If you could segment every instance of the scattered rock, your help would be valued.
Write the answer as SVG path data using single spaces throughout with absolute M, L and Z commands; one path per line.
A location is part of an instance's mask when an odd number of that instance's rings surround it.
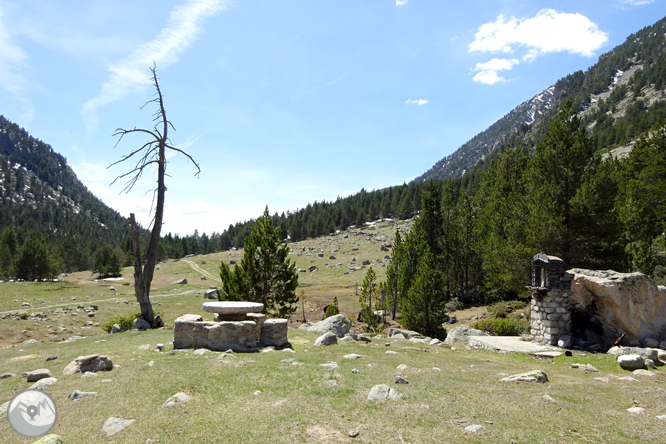
M 111 329 L 110 332 L 112 334 L 124 331 L 121 325 L 116 323 L 115 325 L 114 323 Z
M 332 345 L 337 343 L 337 335 L 329 331 L 325 333 L 321 336 L 317 338 L 314 344 L 316 346 L 327 346 Z
M 12 377 L 16 377 L 16 374 L 11 373 L 7 372 L 9 373 L 2 373 L 4 374 L 0 375 L 0 379 L 3 379 Z
M 382 401 L 388 399 L 399 399 L 403 397 L 403 395 L 397 391 L 391 388 L 385 384 L 380 384 L 372 387 L 368 394 L 367 399 L 369 401 Z
M 406 364 L 402 364 L 398 366 L 397 365 L 396 370 L 400 372 L 404 372 L 408 367 Z
M 594 379 L 597 381 L 607 383 L 609 382 L 609 378 L 603 377 L 595 377 Z
M 43 390 L 49 386 L 57 382 L 58 381 L 56 378 L 52 377 L 49 377 L 41 379 L 33 384 L 30 388 L 32 389 Z
M 548 402 L 552 403 L 556 403 L 556 400 L 550 396 L 548 395 L 543 395 L 542 399 Z
M 358 430 L 354 429 L 353 430 L 349 430 L 348 435 L 349 437 L 354 438 L 358 436 L 359 436 L 360 432 Z
M 205 291 L 204 296 L 207 299 L 218 299 L 217 290 L 215 289 L 209 289 Z
M 536 382 L 543 383 L 548 382 L 548 378 L 545 372 L 538 370 L 528 372 L 509 376 L 500 380 L 503 382 Z
M 148 350 L 152 348 L 151 344 L 145 344 L 138 346 L 138 350 Z
M 429 345 L 436 345 L 442 342 L 442 341 L 438 340 L 440 339 L 435 338 L 430 341 Z
M 101 431 L 108 437 L 109 437 L 121 431 L 126 428 L 130 425 L 136 420 L 132 419 L 125 419 L 113 417 L 109 417 L 105 422 L 102 427 Z
M 409 382 L 404 378 L 400 376 L 395 376 L 394 381 L 395 383 L 400 384 L 408 384 Z
M 139 317 L 134 320 L 134 321 L 131 328 L 141 331 L 149 330 L 151 329 L 151 325 L 144 319 L 140 317 Z
M 358 369 L 354 368 L 353 370 L 352 368 L 352 373 L 357 374 L 361 374 L 361 373 Z
M 69 394 L 68 398 L 72 401 L 79 401 L 86 398 L 89 398 L 97 396 L 97 392 L 82 392 L 78 390 L 74 390 L 73 392 Z
M 639 355 L 633 354 L 623 355 L 618 357 L 617 361 L 621 368 L 627 370 L 631 370 L 640 369 L 645 367 L 645 363 L 643 358 Z
M 658 350 L 648 348 L 632 347 L 620 347 L 616 346 L 609 349 L 607 353 L 613 356 L 617 357 L 625 355 L 638 355 L 644 359 L 651 359 L 656 362 L 659 358 L 658 357 Z
M 188 283 L 187 279 L 183 278 L 184 279 L 177 280 L 171 283 L 173 284 L 182 285 L 186 285 Z
M 339 314 L 334 316 L 329 317 L 317 323 L 312 325 L 308 330 L 309 331 L 322 332 L 320 333 L 333 332 L 336 336 L 341 338 L 347 334 L 351 327 L 351 321 L 343 315 Z
M 357 354 L 348 354 L 343 356 L 344 359 L 361 359 L 362 357 L 361 355 Z
M 641 415 L 645 413 L 645 409 L 641 407 L 632 407 L 627 409 L 628 412 L 637 415 Z
M 39 370 L 35 370 L 28 372 L 27 372 L 22 375 L 23 377 L 27 377 L 27 382 L 35 382 L 40 380 L 41 379 L 52 377 L 52 376 L 51 372 L 47 369 L 37 369 Z
M 648 370 L 641 369 L 637 369 L 632 372 L 632 374 L 640 376 L 656 377 L 656 373 L 653 372 Z
M 394 355 L 399 353 L 397 352 L 392 350 L 388 350 L 384 353 L 388 355 Z
M 481 425 L 474 424 L 472 425 L 466 426 L 464 430 L 470 433 L 479 433 L 483 428 L 483 426 Z
M 95 354 L 94 355 L 82 356 L 77 357 L 77 358 L 69 363 L 63 370 L 63 375 L 71 375 L 77 373 L 84 373 L 89 371 L 93 372 L 102 371 L 108 371 L 112 370 L 113 366 L 111 359 L 107 356 L 103 356 Z
M 654 369 L 656 367 L 655 362 L 651 359 L 646 359 L 645 361 L 645 365 L 649 368 L 650 368 Z
M 179 404 L 189 402 L 191 399 L 191 397 L 183 392 L 179 392 L 167 399 L 164 405 L 166 407 L 173 407 Z
M 463 324 L 456 327 L 452 329 L 448 332 L 444 342 L 448 344 L 453 344 L 461 342 L 468 342 L 470 336 L 488 336 L 488 333 L 483 331 L 474 329 L 472 327 Z

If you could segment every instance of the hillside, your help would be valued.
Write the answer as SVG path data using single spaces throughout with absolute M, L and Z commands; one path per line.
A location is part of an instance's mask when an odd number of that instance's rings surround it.
M 103 242 L 118 246 L 126 236 L 127 220 L 107 206 L 90 192 L 78 179 L 64 157 L 54 151 L 51 146 L 30 136 L 28 132 L 0 116 L 0 231 L 9 226 L 15 231 L 20 243 L 33 232 L 45 237 L 52 251 L 59 253 L 65 271 L 89 269 L 91 255 Z
M 459 177 L 505 146 L 521 144 L 533 148 L 543 135 L 546 127 L 552 121 L 560 106 L 568 99 L 572 102 L 595 141 L 597 150 L 607 150 L 629 144 L 637 137 L 666 116 L 666 17 L 628 37 L 625 42 L 607 53 L 600 56 L 598 62 L 585 72 L 579 71 L 559 80 L 555 84 L 518 106 L 488 128 L 474 137 L 451 154 L 436 162 L 434 166 L 414 180 L 420 182 L 427 180 Z

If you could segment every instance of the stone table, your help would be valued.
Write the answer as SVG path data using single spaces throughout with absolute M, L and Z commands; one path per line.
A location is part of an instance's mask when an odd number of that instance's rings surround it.
M 207 302 L 202 305 L 203 311 L 211 312 L 216 314 L 215 319 L 216 322 L 225 321 L 242 321 L 259 316 L 263 319 L 266 315 L 259 315 L 265 306 L 260 303 L 241 301 L 219 301 L 217 302 Z

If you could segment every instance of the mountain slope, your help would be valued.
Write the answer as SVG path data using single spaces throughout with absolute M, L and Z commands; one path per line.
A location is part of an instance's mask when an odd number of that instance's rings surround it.
M 474 137 L 449 156 L 444 157 L 415 181 L 461 176 L 499 148 L 509 145 L 521 144 L 532 147 L 538 142 L 564 100 L 571 100 L 594 139 L 598 150 L 606 150 L 629 144 L 637 137 L 666 116 L 666 17 L 628 37 L 625 42 L 608 53 L 601 55 L 597 63 L 585 72 L 579 71 L 559 80 L 552 86 L 518 106 L 488 128 Z
M 11 226 L 17 233 L 20 241 L 34 231 L 47 238 L 52 249 L 58 250 L 67 271 L 88 268 L 91 254 L 103 243 L 120 244 L 127 234 L 127 220 L 96 197 L 80 182 L 64 157 L 54 152 L 51 146 L 30 136 L 26 131 L 0 116 L 0 229 Z

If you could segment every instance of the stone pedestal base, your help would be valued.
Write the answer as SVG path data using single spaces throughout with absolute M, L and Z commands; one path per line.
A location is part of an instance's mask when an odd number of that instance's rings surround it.
M 174 349 L 191 348 L 204 348 L 221 351 L 231 349 L 237 351 L 251 351 L 262 345 L 282 346 L 288 343 L 287 334 L 287 319 L 266 319 L 265 315 L 257 313 L 242 314 L 243 320 L 204 321 L 201 316 L 189 314 L 177 318 L 174 323 Z

